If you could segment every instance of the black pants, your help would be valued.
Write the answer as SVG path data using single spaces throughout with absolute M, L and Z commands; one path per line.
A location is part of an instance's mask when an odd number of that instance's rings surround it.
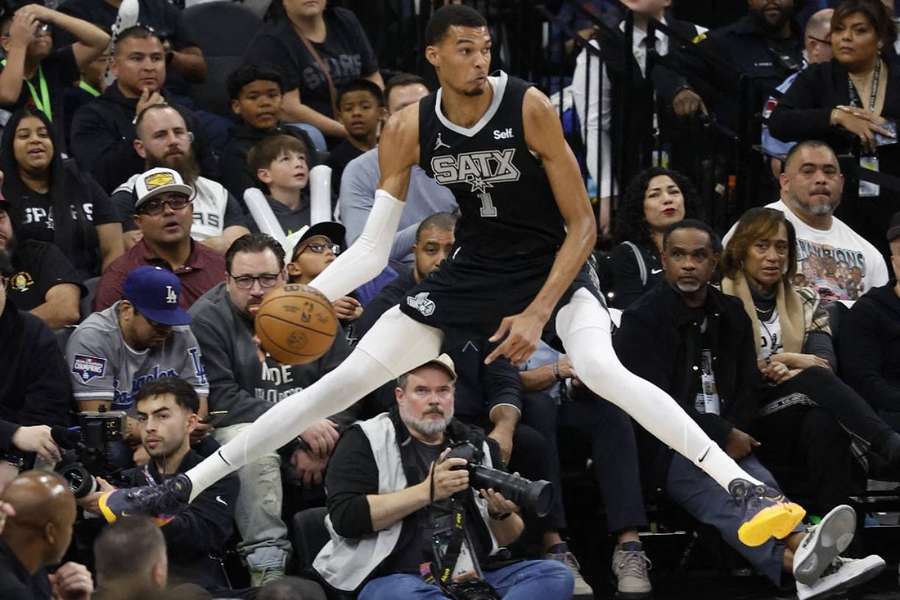
M 766 394 L 767 402 L 794 393 L 803 393 L 813 400 L 820 407 L 832 415 L 846 428 L 869 443 L 876 452 L 883 453 L 896 438 L 896 434 L 891 426 L 878 416 L 872 407 L 856 392 L 837 377 L 831 370 L 819 366 L 806 369 L 788 381 L 768 389 Z
M 607 514 L 607 529 L 613 533 L 646 527 L 647 522 L 642 493 L 637 445 L 631 419 L 618 407 L 585 390 L 577 395 L 577 399 L 557 404 L 548 394 L 540 392 L 526 393 L 523 404 L 523 419 L 549 439 L 555 478 L 554 485 L 559 485 L 559 457 L 557 441 L 557 428 L 561 426 L 574 429 L 590 436 L 594 473 L 600 487 Z

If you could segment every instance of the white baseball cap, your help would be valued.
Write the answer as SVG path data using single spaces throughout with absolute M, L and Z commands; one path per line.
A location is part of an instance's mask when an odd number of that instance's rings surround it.
M 181 176 L 177 171 L 167 168 L 154 168 L 139 175 L 135 183 L 134 194 L 136 199 L 134 207 L 136 211 L 144 203 L 156 196 L 169 192 L 175 192 L 190 197 L 193 193 L 193 189 L 184 182 Z

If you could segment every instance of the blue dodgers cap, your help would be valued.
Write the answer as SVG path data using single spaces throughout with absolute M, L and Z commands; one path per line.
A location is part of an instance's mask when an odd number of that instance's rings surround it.
M 176 275 L 170 271 L 156 266 L 142 266 L 132 270 L 128 275 L 123 285 L 123 297 L 133 304 L 138 311 L 150 320 L 161 324 L 173 326 L 190 324 L 191 320 L 190 314 L 179 306 L 178 299 L 181 289 L 180 281 Z

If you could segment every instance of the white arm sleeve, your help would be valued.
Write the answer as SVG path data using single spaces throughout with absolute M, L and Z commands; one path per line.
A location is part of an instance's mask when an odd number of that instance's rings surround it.
M 359 238 L 318 276 L 311 281 L 310 285 L 323 293 L 330 301 L 334 301 L 379 275 L 387 264 L 395 235 L 397 231 L 404 203 L 380 188 L 375 193 L 374 205 Z

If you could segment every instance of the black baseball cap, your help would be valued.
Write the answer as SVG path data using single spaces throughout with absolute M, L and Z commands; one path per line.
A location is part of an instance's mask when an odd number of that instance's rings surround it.
M 900 238 L 900 210 L 894 214 L 890 221 L 886 236 L 889 243 L 890 243 L 899 238 Z
M 192 322 L 190 314 L 179 306 L 178 301 L 181 290 L 181 284 L 179 278 L 169 270 L 155 266 L 142 266 L 134 269 L 128 274 L 123 286 L 123 298 L 128 300 L 137 310 L 141 314 L 151 321 L 170 326 L 188 325 Z
M 291 260 L 296 259 L 296 253 L 299 247 L 307 240 L 316 236 L 324 236 L 342 248 L 346 247 L 345 239 L 346 231 L 345 227 L 341 224 L 336 222 L 326 221 L 312 225 L 305 230 L 297 241 L 292 250 L 291 255 Z

